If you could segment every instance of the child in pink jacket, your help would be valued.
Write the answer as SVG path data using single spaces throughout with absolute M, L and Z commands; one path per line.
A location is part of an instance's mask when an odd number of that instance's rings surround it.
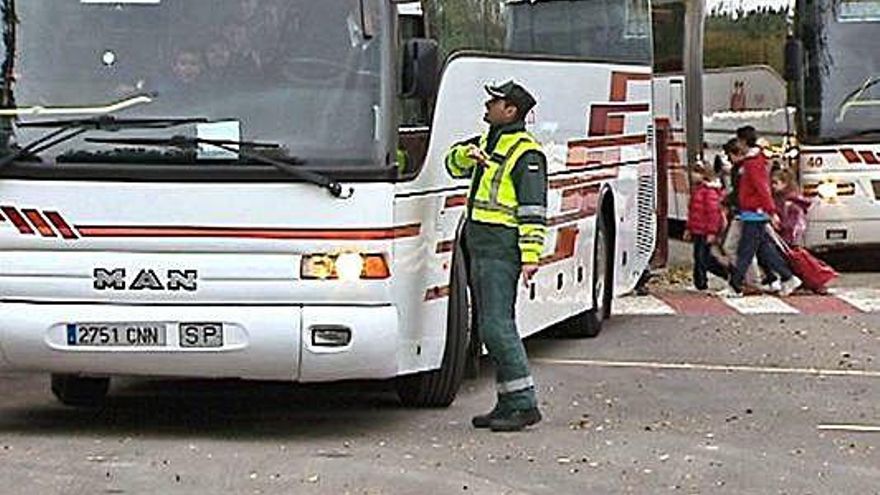
M 798 246 L 802 244 L 807 224 L 807 213 L 811 205 L 811 201 L 801 195 L 793 174 L 787 170 L 780 170 L 774 173 L 772 183 L 774 200 L 780 220 L 780 224 L 777 230 L 783 240 L 790 246 Z

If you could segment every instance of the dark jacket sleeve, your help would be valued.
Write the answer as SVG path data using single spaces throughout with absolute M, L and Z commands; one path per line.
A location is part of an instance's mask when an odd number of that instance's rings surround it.
M 516 192 L 518 205 L 517 216 L 519 224 L 519 245 L 521 253 L 521 262 L 526 263 L 539 263 L 547 233 L 547 192 L 548 186 L 546 157 L 540 151 L 529 151 L 522 155 L 511 172 L 511 176 Z

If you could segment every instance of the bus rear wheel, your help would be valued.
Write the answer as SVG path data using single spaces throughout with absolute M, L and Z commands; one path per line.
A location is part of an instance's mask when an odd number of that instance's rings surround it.
M 399 377 L 396 382 L 398 396 L 404 405 L 412 407 L 448 407 L 454 400 L 464 375 L 469 352 L 471 339 L 470 318 L 468 309 L 467 274 L 465 259 L 461 249 L 456 249 L 453 259 L 453 268 L 451 276 L 448 308 L 446 344 L 441 367 L 435 370 Z
M 593 338 L 599 335 L 602 329 L 603 322 L 610 316 L 612 300 L 613 274 L 613 242 L 606 215 L 600 214 L 597 218 L 595 233 L 593 255 L 593 278 L 591 294 L 592 302 L 592 308 L 577 315 L 566 322 L 565 333 L 573 337 L 582 338 Z
M 109 390 L 110 378 L 81 377 L 83 376 L 65 374 L 51 374 L 51 389 L 56 398 L 62 403 L 69 406 L 78 407 L 94 407 L 99 405 L 103 402 L 107 395 Z

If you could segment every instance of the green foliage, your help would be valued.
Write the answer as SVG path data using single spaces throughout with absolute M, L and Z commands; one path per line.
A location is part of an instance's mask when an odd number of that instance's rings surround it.
M 432 35 L 440 40 L 442 53 L 446 55 L 456 50 L 468 49 L 496 51 L 502 50 L 505 32 L 502 16 L 502 3 L 497 1 L 477 0 L 424 0 L 423 5 L 431 22 L 430 28 Z
M 788 7 L 771 8 L 766 6 L 747 11 L 742 8 L 733 11 L 717 9 L 710 12 L 706 20 L 705 29 L 704 62 L 706 68 L 718 68 L 758 64 L 765 64 L 771 66 L 780 74 L 784 72 L 784 46 L 789 27 L 789 18 L 790 12 Z

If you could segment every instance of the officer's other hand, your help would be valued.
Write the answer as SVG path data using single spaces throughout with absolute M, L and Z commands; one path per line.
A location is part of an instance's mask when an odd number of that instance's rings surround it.
M 480 165 L 484 166 L 488 159 L 488 155 L 479 147 L 475 145 L 469 145 L 467 153 L 468 157 L 476 161 Z
M 523 281 L 524 286 L 528 287 L 530 282 L 539 269 L 539 265 L 532 263 L 523 264 L 521 269 Z

